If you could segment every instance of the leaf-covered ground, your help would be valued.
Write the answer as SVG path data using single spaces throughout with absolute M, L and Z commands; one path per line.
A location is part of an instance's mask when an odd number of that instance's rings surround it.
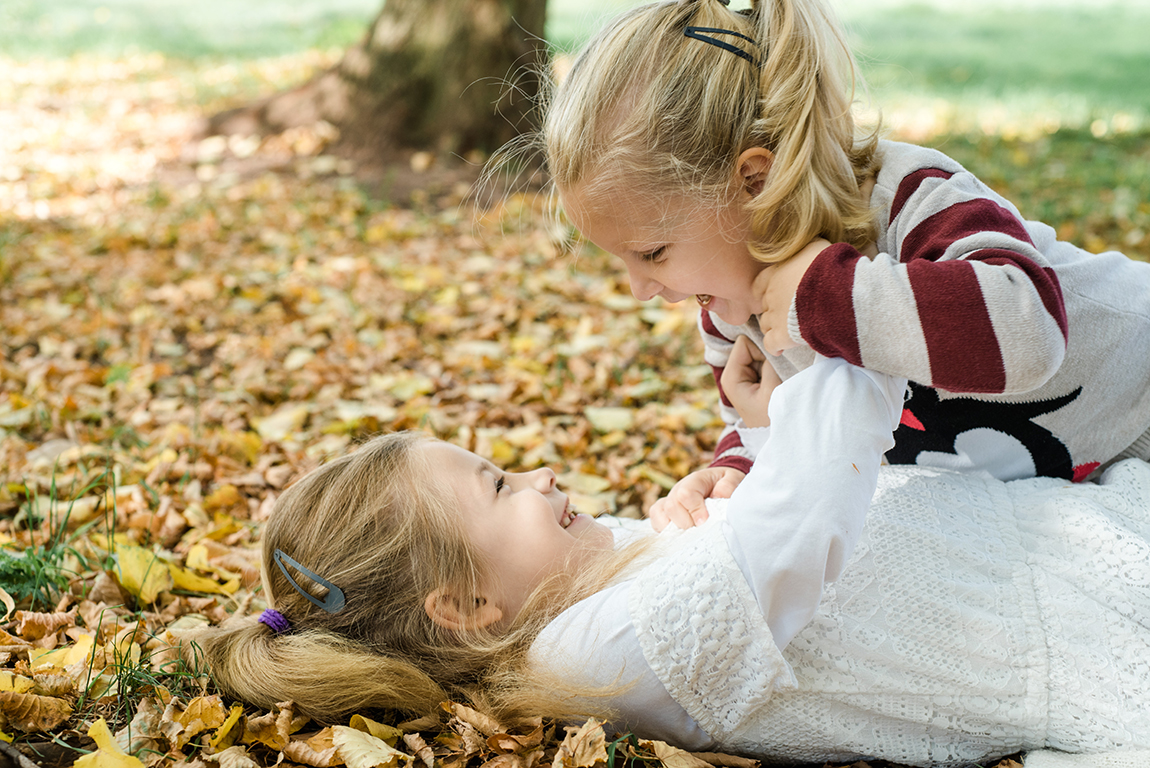
M 607 744 L 593 725 L 567 732 L 547 722 L 493 723 L 455 702 L 433 721 L 383 724 L 361 716 L 324 730 L 295 718 L 289 706 L 263 713 L 221 699 L 197 671 L 176 665 L 169 646 L 175 630 L 262 609 L 255 544 L 276 496 L 293 478 L 377 431 L 420 428 L 515 468 L 550 464 L 581 508 L 637 516 L 679 476 L 707 461 L 718 431 L 715 393 L 694 329 L 693 307 L 636 303 L 616 266 L 595 250 L 578 245 L 533 195 L 514 196 L 481 214 L 459 205 L 468 189 L 442 185 L 402 206 L 387 203 L 388 178 L 362 186 L 345 163 L 324 152 L 334 133 L 323 125 L 271 138 L 193 139 L 198 117 L 232 96 L 294 83 L 326 58 L 311 54 L 234 66 L 176 63 L 158 56 L 0 63 L 0 588 L 0 754 L 45 765 L 71 764 L 83 749 L 87 767 L 220 763 L 225 768 L 288 762 L 317 766 L 431 765 L 524 768 L 642 762 L 689 767 L 692 758 L 639 738 Z M 1150 152 L 1145 135 L 1104 129 L 1099 137 L 1069 132 L 932 138 L 1016 199 L 1021 208 L 1091 247 L 1119 247 L 1140 259 L 1150 254 Z

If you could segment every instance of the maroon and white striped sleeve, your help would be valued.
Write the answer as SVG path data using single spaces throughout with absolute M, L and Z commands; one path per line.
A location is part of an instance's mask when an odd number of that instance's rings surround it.
M 745 473 L 749 472 L 754 459 L 754 453 L 744 445 L 735 426 L 739 419 L 739 415 L 723 391 L 721 378 L 734 342 L 734 338 L 729 338 L 717 328 L 710 312 L 701 309 L 698 324 L 704 344 L 704 359 L 711 367 L 720 398 L 719 412 L 724 424 L 710 467 L 732 467 Z
M 1021 219 L 998 197 L 966 171 L 923 168 L 902 178 L 890 210 L 890 230 L 897 252 L 869 259 L 847 244 L 835 244 L 818 256 L 804 276 L 796 295 L 794 310 L 802 340 L 822 355 L 843 357 L 854 364 L 954 392 L 977 393 L 1021 393 L 1037 388 L 1054 374 L 1065 355 L 1068 325 L 1058 278 L 1034 244 Z

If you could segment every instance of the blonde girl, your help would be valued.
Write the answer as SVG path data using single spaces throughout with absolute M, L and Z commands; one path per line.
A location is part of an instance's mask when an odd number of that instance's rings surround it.
M 690 530 L 632 533 L 574 513 L 550 469 L 511 474 L 460 448 L 411 433 L 383 436 L 304 477 L 280 497 L 264 532 L 262 568 L 268 611 L 199 632 L 195 639 L 223 691 L 263 707 L 291 699 L 301 713 L 332 722 L 372 707 L 423 714 L 448 697 L 465 697 L 495 715 L 608 716 L 613 726 L 691 749 L 734 751 L 796 763 L 878 758 L 913 765 L 957 766 L 1029 749 L 1032 768 L 1048 746 L 1079 755 L 1074 765 L 1135 765 L 1107 759 L 1150 759 L 1150 565 L 1150 465 L 1135 459 L 1115 465 L 1096 486 L 1041 478 L 1013 483 L 931 469 L 879 467 L 900 415 L 905 382 L 825 357 L 768 393 L 756 380 L 754 364 L 731 386 L 746 395 L 748 419 L 770 426 L 742 429 L 748 444 L 762 446 L 751 472 L 729 500 L 710 500 L 711 518 Z
M 550 100 L 540 137 L 556 192 L 569 218 L 586 237 L 624 262 L 637 299 L 698 300 L 706 361 L 715 369 L 725 424 L 712 465 L 687 477 L 649 511 L 655 522 L 687 524 L 704 516 L 706 496 L 727 496 L 749 469 L 753 453 L 738 436 L 738 402 L 722 387 L 722 374 L 740 336 L 749 340 L 735 366 L 751 356 L 764 359 L 784 381 L 810 365 L 819 353 L 911 380 L 912 387 L 888 461 L 987 472 L 1001 479 L 1048 476 L 1081 482 L 1118 457 L 1150 455 L 1150 266 L 1114 253 L 1092 254 L 1058 240 L 1049 225 L 1025 220 L 1013 206 L 944 154 L 857 130 L 851 112 L 857 73 L 843 30 L 822 0 L 752 0 L 749 10 L 734 11 L 718 0 L 668 0 L 634 8 L 609 24 L 581 52 Z

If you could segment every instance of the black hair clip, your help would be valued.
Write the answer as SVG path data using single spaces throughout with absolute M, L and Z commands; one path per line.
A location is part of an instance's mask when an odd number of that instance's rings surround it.
M 291 585 L 305 598 L 328 613 L 338 613 L 345 605 L 345 597 L 343 591 L 329 581 L 319 576 L 277 548 L 273 553 L 273 560 Z M 284 564 L 285 562 L 299 571 L 317 583 L 327 588 L 328 592 L 322 601 L 302 588 L 289 573 Z
M 757 45 L 756 41 L 752 38 L 736 31 L 718 28 L 689 26 L 683 31 L 686 37 L 710 44 L 732 53 L 744 59 L 757 66 L 756 59 L 747 52 L 732 44 L 711 36 L 717 34 L 733 36 L 747 41 L 753 45 Z

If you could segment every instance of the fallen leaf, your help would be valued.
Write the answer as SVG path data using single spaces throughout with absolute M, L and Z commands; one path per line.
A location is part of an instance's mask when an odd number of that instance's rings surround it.
M 116 548 L 117 571 L 121 585 L 130 593 L 138 598 L 141 603 L 147 605 L 153 604 L 161 592 L 171 589 L 173 585 L 173 579 L 167 563 L 161 560 L 151 551 L 138 546 L 124 545 Z
M 137 758 L 123 752 L 115 741 L 104 719 L 99 717 L 88 729 L 88 735 L 96 742 L 97 750 L 76 759 L 74 763 L 74 768 L 144 768 L 144 764 Z
M 607 760 L 606 739 L 602 722 L 591 718 L 579 727 L 566 727 L 567 734 L 560 745 L 552 764 L 553 768 L 591 768 L 601 763 L 606 764 Z
M 72 705 L 64 699 L 27 693 L 19 693 L 12 691 L 0 691 L 0 712 L 6 719 L 8 725 L 18 730 L 26 732 L 42 732 L 49 731 L 63 723 L 72 715 Z
M 688 752 L 660 741 L 643 742 L 644 746 L 648 746 L 660 760 L 665 768 L 711 768 L 711 764 L 695 756 Z
M 204 759 L 218 763 L 221 768 L 264 768 L 250 756 L 245 746 L 237 745 L 228 748 L 217 754 L 212 754 L 204 755 Z
M 393 768 L 401 762 L 406 763 L 413 761 L 413 757 L 397 749 L 371 734 L 347 726 L 334 726 L 332 740 L 339 755 L 349 768 Z

